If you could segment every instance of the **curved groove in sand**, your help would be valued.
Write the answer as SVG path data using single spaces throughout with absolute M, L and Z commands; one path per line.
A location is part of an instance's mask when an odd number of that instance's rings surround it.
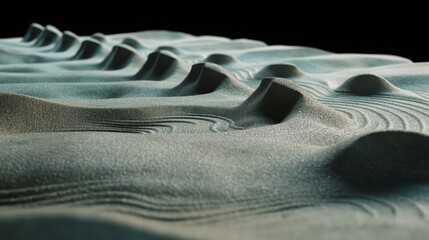
M 84 209 L 92 213 L 114 213 L 143 225 L 149 222 L 161 229 L 180 226 L 180 235 L 190 238 L 203 238 L 189 233 L 201 231 L 210 239 L 230 239 L 239 236 L 263 239 L 260 225 L 268 226 L 275 236 L 307 236 L 315 226 L 327 217 L 327 229 L 357 230 L 366 237 L 368 226 L 381 231 L 390 227 L 426 236 L 426 232 L 410 227 L 427 225 L 429 151 L 429 124 L 428 63 L 417 63 L 395 56 L 359 54 L 337 54 L 313 48 L 290 46 L 268 46 L 258 41 L 241 39 L 235 40 L 211 36 L 199 36 L 163 31 L 150 31 L 109 35 L 98 33 L 83 37 L 67 31 L 62 32 L 54 27 L 31 24 L 23 38 L 0 40 L 0 171 L 0 221 L 4 212 Z M 297 229 L 305 229 L 305 234 L 296 234 Z

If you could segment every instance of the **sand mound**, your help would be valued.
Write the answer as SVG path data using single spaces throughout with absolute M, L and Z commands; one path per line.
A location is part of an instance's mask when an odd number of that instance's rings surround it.
M 172 90 L 184 96 L 189 95 L 195 95 L 211 93 L 215 91 L 220 91 L 224 93 L 232 93 L 230 94 L 239 93 L 250 93 L 251 89 L 246 86 L 239 81 L 227 71 L 223 68 L 218 65 L 210 63 L 201 63 L 193 65 L 191 71 L 183 81 L 176 87 Z
M 174 74 L 178 72 L 185 72 L 188 67 L 186 63 L 175 55 L 174 53 L 167 51 L 161 50 L 163 51 L 156 51 L 150 54 L 147 60 L 141 69 L 137 73 L 133 78 L 137 80 L 164 80 L 170 77 Z
M 0 131 L 3 133 L 37 132 L 56 131 L 59 129 L 65 129 L 67 125 L 72 124 L 76 117 L 73 117 L 74 113 L 72 112 L 70 107 L 51 103 L 35 98 L 17 94 L 0 93 Z
M 81 46 L 77 52 L 72 58 L 72 60 L 79 60 L 88 59 L 103 55 L 107 53 L 108 49 L 100 42 L 96 40 L 92 39 L 88 39 L 84 41 L 83 41 Z
M 108 42 L 107 41 L 106 36 L 104 34 L 100 33 L 95 33 L 90 36 L 90 37 L 102 43 Z
M 208 62 L 213 63 L 220 65 L 227 65 L 235 62 L 238 61 L 237 59 L 232 56 L 224 54 L 210 54 L 204 61 L 204 62 Z
M 39 38 L 43 32 L 44 31 L 44 27 L 39 24 L 35 23 L 32 23 L 25 34 L 22 40 L 24 42 L 30 42 L 34 40 Z
M 266 61 L 281 60 L 293 58 L 298 58 L 312 56 L 325 55 L 330 53 L 328 52 L 314 48 L 302 47 L 294 47 L 274 46 L 270 46 L 270 47 L 251 49 L 239 55 L 238 59 L 244 61 L 257 62 Z
M 131 47 L 137 50 L 143 50 L 147 48 L 143 46 L 142 43 L 138 42 L 140 41 L 134 38 L 128 37 L 126 38 L 124 38 L 122 42 L 121 43 L 121 44 L 130 46 Z
M 64 31 L 61 38 L 57 43 L 57 44 L 53 50 L 54 51 L 59 52 L 63 52 L 68 50 L 73 47 L 78 45 L 80 42 L 79 37 L 75 34 L 72 32 L 68 31 Z
M 35 47 L 42 47 L 53 44 L 54 43 L 61 37 L 62 33 L 56 28 L 50 25 L 47 25 L 44 29 L 43 33 L 40 36 L 34 44 Z
M 140 54 L 132 48 L 125 45 L 116 45 L 112 50 L 100 64 L 101 68 L 108 70 L 116 70 L 124 68 L 131 65 L 138 66 L 138 65 L 142 65 L 144 61 Z
M 8 219 L 0 221 L 0 230 L 4 238 L 9 239 L 60 239 L 69 240 L 89 238 L 117 239 L 132 240 L 144 239 L 165 240 L 180 239 L 180 238 L 168 236 L 168 235 L 128 226 L 124 223 L 112 221 L 105 221 L 98 218 L 84 218 L 65 213 L 53 214 L 49 216 L 38 213 L 30 217 L 26 216 L 19 216 L 15 219 Z M 53 224 L 57 227 L 52 228 Z
M 390 132 L 380 132 L 368 134 L 357 139 L 344 149 L 334 160 L 332 164 L 333 170 L 343 179 L 353 184 L 363 184 L 367 187 L 392 185 L 395 186 L 406 183 L 411 183 L 421 181 L 429 181 L 429 136 L 416 133 L 394 131 Z
M 336 89 L 337 92 L 344 92 L 361 95 L 387 94 L 388 93 L 399 93 L 402 91 L 396 87 L 385 79 L 379 76 L 371 74 L 363 74 L 361 75 L 355 76 L 349 79 Z
M 170 46 L 160 46 L 154 51 L 168 51 L 174 53 L 176 55 L 180 55 L 181 53 L 181 52 L 178 48 Z
M 195 36 L 183 33 L 156 30 L 108 35 L 98 33 L 87 36 L 81 36 L 49 26 L 32 24 L 23 38 L 0 39 L 0 238 L 67 239 L 104 237 L 114 239 L 158 238 L 213 239 L 317 239 L 428 239 L 429 188 L 428 170 L 429 166 L 429 70 L 427 63 L 414 63 L 401 57 L 363 54 L 337 54 L 313 48 L 292 46 L 270 46 L 258 41 L 242 39 L 233 40 L 214 36 Z
M 316 115 L 316 118 L 322 122 L 340 127 L 349 124 L 349 119 L 338 112 L 321 104 L 306 91 L 290 80 L 278 78 L 265 78 L 251 96 L 239 106 L 237 108 L 232 116 L 240 126 L 247 126 L 250 124 L 259 124 L 262 122 L 266 122 L 270 124 L 276 124 L 287 120 L 297 115 L 301 117 L 305 116 L 311 119 Z M 252 115 L 252 118 L 247 117 Z
M 258 79 L 269 77 L 290 78 L 298 77 L 304 74 L 298 67 L 292 64 L 273 64 L 275 65 L 270 65 L 266 67 L 265 67 L 254 76 Z

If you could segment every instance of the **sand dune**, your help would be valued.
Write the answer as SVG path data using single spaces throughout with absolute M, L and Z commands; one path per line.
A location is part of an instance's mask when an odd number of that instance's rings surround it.
M 337 157 L 333 163 L 333 167 L 344 179 L 348 179 L 352 183 L 369 185 L 375 187 L 386 186 L 390 187 L 414 182 L 426 181 L 429 176 L 427 173 L 429 153 L 429 141 L 428 136 L 415 133 L 399 132 L 392 131 L 390 132 L 379 132 L 366 135 L 356 140 L 351 144 Z
M 36 39 L 40 38 L 40 36 L 44 30 L 44 27 L 39 24 L 35 23 L 32 23 L 23 37 L 22 41 L 25 42 L 30 42 Z
M 0 230 L 6 239 L 241 239 L 425 239 L 428 235 L 429 193 L 429 65 L 394 56 L 362 54 L 338 54 L 314 48 L 297 46 L 268 46 L 260 41 L 209 36 L 200 36 L 168 31 L 148 31 L 108 35 L 100 33 L 84 36 L 33 23 L 22 38 L 0 39 Z

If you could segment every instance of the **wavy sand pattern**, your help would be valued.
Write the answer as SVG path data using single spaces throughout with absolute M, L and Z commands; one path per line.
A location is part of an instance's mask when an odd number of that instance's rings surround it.
M 49 26 L 32 24 L 23 38 L 0 39 L 0 233 L 7 239 L 172 239 L 426 239 L 429 232 L 429 63 L 418 63 L 396 56 L 360 54 L 337 54 L 313 48 L 294 46 L 269 46 L 259 41 L 208 36 L 195 36 L 178 32 L 150 31 L 110 35 L 81 36 Z

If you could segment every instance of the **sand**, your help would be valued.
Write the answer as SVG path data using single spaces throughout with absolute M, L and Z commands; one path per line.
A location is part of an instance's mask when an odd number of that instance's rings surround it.
M 429 63 L 416 63 L 397 56 L 361 54 L 338 54 L 309 47 L 291 46 L 269 46 L 259 41 L 187 34 L 167 31 L 149 31 L 109 35 L 99 33 L 89 36 L 81 36 L 49 26 L 32 24 L 23 38 L 0 39 L 0 239 L 337 239 L 427 239 L 429 230 Z

